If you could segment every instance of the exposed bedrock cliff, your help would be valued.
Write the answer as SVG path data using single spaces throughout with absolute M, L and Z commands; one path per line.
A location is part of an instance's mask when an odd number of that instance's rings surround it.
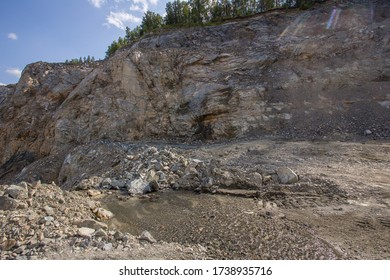
M 362 1 L 349 1 L 341 7 L 334 7 L 329 4 L 321 5 L 307 11 L 276 11 L 215 26 L 180 29 L 149 36 L 118 52 L 110 59 L 91 65 L 76 66 L 38 62 L 27 66 L 17 86 L 0 87 L 0 162 L 3 166 L 2 173 L 8 172 L 5 166 L 20 158 L 28 163 L 46 156 L 61 158 L 69 148 L 96 140 L 125 141 L 144 139 L 179 139 L 183 140 L 236 138 L 251 135 L 278 135 L 289 138 L 336 136 L 343 134 L 362 135 L 368 128 L 374 137 L 390 137 L 390 6 L 388 1 L 374 1 L 371 5 Z

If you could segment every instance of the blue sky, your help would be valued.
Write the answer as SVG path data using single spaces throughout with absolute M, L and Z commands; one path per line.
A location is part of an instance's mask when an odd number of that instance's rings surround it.
M 0 84 L 16 83 L 23 69 L 27 64 L 39 61 L 54 62 L 63 62 L 67 59 L 78 58 L 90 55 L 98 59 L 103 59 L 108 45 L 120 36 L 124 37 L 124 28 L 128 25 L 131 29 L 140 24 L 144 11 L 149 10 L 159 13 L 163 15 L 165 11 L 165 6 L 168 0 L 0 0 Z

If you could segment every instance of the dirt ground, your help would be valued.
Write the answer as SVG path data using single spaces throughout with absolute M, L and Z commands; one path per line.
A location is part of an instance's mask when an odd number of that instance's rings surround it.
M 111 189 L 101 184 L 80 189 L 81 183 L 72 190 L 64 190 L 54 183 L 35 186 L 21 181 L 20 186 L 27 186 L 29 196 L 21 197 L 15 200 L 5 196 L 10 186 L 2 185 L 3 201 L 16 201 L 21 208 L 0 211 L 0 225 L 2 229 L 1 258 L 6 259 L 390 259 L 390 143 L 372 140 L 368 138 L 353 142 L 321 141 L 288 141 L 272 139 L 252 140 L 243 140 L 220 144 L 198 145 L 158 143 L 121 143 L 116 150 L 111 148 L 111 159 L 107 153 L 97 156 L 95 160 L 108 159 L 98 167 L 88 156 L 88 149 L 100 150 L 113 146 L 86 146 L 80 150 L 85 157 L 78 167 L 86 173 L 84 164 L 91 165 L 95 168 L 91 174 L 95 174 L 114 160 L 115 166 L 102 176 L 125 173 L 135 169 L 142 173 L 143 168 L 149 169 L 167 154 L 177 159 L 167 163 L 165 173 L 170 175 L 178 161 L 189 161 L 188 167 L 197 162 L 202 163 L 204 171 L 209 164 L 234 176 L 236 183 L 229 186 L 221 181 L 214 181 L 218 188 L 199 188 L 197 183 L 188 188 L 176 183 L 145 195 L 130 196 L 125 188 Z M 114 213 L 113 218 L 104 221 L 104 237 L 92 236 L 87 237 L 80 233 L 79 224 L 84 219 L 101 220 L 92 209 L 100 206 Z M 298 183 L 280 184 L 275 171 L 281 167 L 287 167 L 295 171 L 299 177 Z M 144 241 L 139 237 L 147 230 L 158 242 Z M 134 158 L 133 163 L 127 161 L 117 164 L 121 158 Z M 253 177 L 259 184 L 253 184 Z M 132 170 L 128 163 L 135 166 Z
M 390 143 L 372 141 L 360 142 L 292 142 L 265 140 L 250 141 L 198 147 L 184 147 L 183 152 L 195 158 L 218 158 L 221 164 L 234 166 L 249 170 L 257 171 L 272 170 L 281 166 L 288 166 L 299 174 L 300 182 L 290 185 L 271 184 L 261 187 L 260 196 L 247 198 L 241 197 L 252 193 L 247 190 L 229 190 L 236 195 L 202 194 L 179 191 L 167 191 L 153 198 L 145 199 L 133 198 L 121 201 L 114 195 L 103 198 L 103 204 L 117 215 L 109 226 L 136 234 L 146 229 L 159 240 L 191 246 L 200 246 L 205 248 L 205 258 L 218 259 L 390 259 Z

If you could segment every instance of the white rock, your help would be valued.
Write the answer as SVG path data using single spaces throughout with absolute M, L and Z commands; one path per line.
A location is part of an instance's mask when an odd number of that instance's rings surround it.
M 139 237 L 138 239 L 140 240 L 144 240 L 149 242 L 151 243 L 155 243 L 157 242 L 155 238 L 147 231 L 143 231 Z
M 95 231 L 95 229 L 84 227 L 78 229 L 78 235 L 82 237 L 90 238 L 93 234 Z
M 114 217 L 114 214 L 111 212 L 103 208 L 97 208 L 93 211 L 97 218 L 101 219 L 102 220 L 108 220 Z
M 289 168 L 287 167 L 282 167 L 277 170 L 278 181 L 283 184 L 290 184 L 298 182 L 299 179 L 296 173 Z
M 112 243 L 108 243 L 104 245 L 103 248 L 104 251 L 108 251 L 112 250 L 113 246 L 113 244 Z

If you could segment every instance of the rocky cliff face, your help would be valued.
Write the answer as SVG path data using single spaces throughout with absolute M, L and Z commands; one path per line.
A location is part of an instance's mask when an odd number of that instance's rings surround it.
M 149 36 L 127 48 L 119 51 L 111 58 L 91 66 L 74 66 L 39 62 L 27 66 L 17 86 L 0 87 L 0 148 L 1 178 L 40 158 L 47 157 L 45 163 L 48 168 L 62 164 L 66 151 L 73 147 L 99 140 L 123 142 L 143 139 L 216 140 L 250 136 L 273 135 L 290 138 L 345 137 L 349 135 L 363 135 L 365 131 L 373 137 L 390 137 L 390 4 L 384 0 L 368 4 L 363 1 L 350 1 L 345 5 L 337 7 L 325 4 L 306 11 L 274 11 L 249 18 L 236 20 L 217 26 L 182 29 Z

